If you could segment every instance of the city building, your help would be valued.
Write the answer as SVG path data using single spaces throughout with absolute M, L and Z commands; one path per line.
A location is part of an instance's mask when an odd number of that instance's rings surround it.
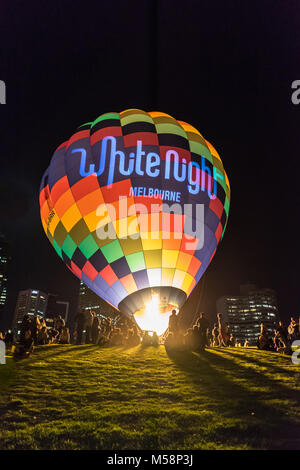
M 3 235 L 0 234 L 0 317 L 1 317 L 7 304 L 7 296 L 8 292 L 7 288 L 8 280 L 8 272 L 10 264 L 11 259 L 9 245 L 5 239 Z
M 79 308 L 85 310 L 93 310 L 97 316 L 104 318 L 108 316 L 115 319 L 121 315 L 114 307 L 110 305 L 104 300 L 97 295 L 81 282 L 80 281 L 79 296 Z
M 39 290 L 33 289 L 27 289 L 19 292 L 16 305 L 15 312 L 14 311 L 13 330 L 19 333 L 20 329 L 20 325 L 22 322 L 24 315 L 27 314 L 31 316 L 36 316 L 40 318 L 44 318 L 45 316 L 47 305 L 47 294 Z
M 260 289 L 255 284 L 247 284 L 240 286 L 240 295 L 226 295 L 217 300 L 216 305 L 217 309 L 217 313 L 222 313 L 225 321 L 229 322 L 231 330 L 237 342 L 243 345 L 246 338 L 250 344 L 255 345 L 260 334 L 260 326 L 262 321 L 269 333 L 273 333 L 279 320 L 276 294 L 274 290 L 267 288 Z

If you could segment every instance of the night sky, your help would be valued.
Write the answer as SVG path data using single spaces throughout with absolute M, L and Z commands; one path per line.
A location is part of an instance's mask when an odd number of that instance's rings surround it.
M 11 322 L 18 290 L 30 287 L 57 293 L 72 301 L 73 312 L 77 301 L 78 281 L 58 257 L 45 235 L 40 221 L 38 201 L 40 180 L 57 146 L 71 136 L 78 125 L 94 119 L 105 112 L 136 108 L 147 111 L 160 110 L 195 126 L 218 150 L 231 183 L 232 197 L 227 229 L 203 283 L 202 309 L 211 315 L 215 313 L 215 300 L 223 294 L 238 293 L 240 284 L 249 280 L 263 287 L 272 287 L 277 291 L 281 315 L 286 319 L 292 313 L 300 313 L 299 288 L 299 141 L 300 107 L 291 102 L 292 82 L 300 78 L 300 4 L 298 0 L 222 1 L 165 0 L 158 2 L 147 0 L 97 2 L 67 1 L 58 2 L 2 0 L 0 8 L 0 79 L 6 82 L 7 104 L 0 106 L 1 133 L 0 230 L 11 243 L 12 263 L 9 284 L 9 301 L 6 315 L 1 320 L 4 326 Z

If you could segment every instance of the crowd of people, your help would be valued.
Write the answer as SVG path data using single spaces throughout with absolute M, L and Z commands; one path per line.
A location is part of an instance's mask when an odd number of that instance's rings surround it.
M 217 321 L 211 329 L 209 322 L 204 313 L 200 313 L 192 327 L 186 329 L 182 327 L 180 320 L 174 309 L 169 319 L 168 334 L 165 341 L 165 345 L 167 349 L 184 349 L 197 351 L 198 350 L 203 350 L 207 347 L 232 346 L 242 346 L 235 341 L 233 333 L 231 332 L 229 323 L 223 320 L 222 314 L 218 313 L 217 316 Z M 246 347 L 250 344 L 246 341 L 244 345 Z
M 250 345 L 247 339 L 242 344 L 236 340 L 228 322 L 225 322 L 221 313 L 217 313 L 217 320 L 211 329 L 207 319 L 203 313 L 200 313 L 193 326 L 185 331 L 180 324 L 179 318 L 176 314 L 176 310 L 173 310 L 169 320 L 169 325 L 168 334 L 165 343 L 167 349 L 184 349 L 197 351 L 206 349 L 204 347 L 249 347 Z M 261 323 L 261 331 L 256 344 L 258 349 L 273 351 L 286 354 L 292 354 L 292 344 L 294 340 L 300 340 L 300 316 L 297 322 L 292 316 L 289 326 L 285 328 L 280 320 L 274 333 L 269 333 L 267 328 L 264 323 Z
M 138 345 L 141 341 L 140 333 L 136 325 L 124 318 L 119 321 L 115 324 L 111 317 L 98 317 L 95 312 L 91 310 L 80 310 L 75 317 L 74 343 L 78 345 L 83 343 L 90 344 L 90 343 L 101 346 L 125 346 L 132 347 Z
M 119 318 L 117 322 L 109 317 L 99 317 L 93 310 L 80 310 L 75 317 L 75 327 L 72 338 L 63 318 L 59 316 L 55 317 L 52 325 L 47 327 L 45 320 L 34 316 L 25 315 L 20 328 L 20 335 L 16 343 L 13 334 L 9 331 L 0 334 L 0 340 L 5 341 L 7 348 L 13 347 L 15 358 L 24 358 L 30 355 L 35 345 L 62 344 L 92 344 L 100 346 L 114 346 L 133 347 L 140 344 L 144 347 L 157 345 L 164 343 L 167 350 L 187 350 L 200 351 L 208 347 L 249 347 L 248 339 L 242 344 L 237 342 L 228 322 L 225 322 L 221 313 L 217 313 L 217 320 L 211 328 L 208 320 L 202 312 L 198 315 L 192 327 L 185 329 L 181 318 L 174 309 L 170 315 L 167 333 L 163 338 L 159 338 L 154 331 L 146 331 L 142 332 L 137 325 L 124 317 Z M 300 339 L 300 316 L 298 321 L 292 317 L 289 325 L 286 329 L 280 321 L 274 333 L 270 333 L 265 325 L 261 322 L 261 330 L 257 342 L 257 349 L 275 351 L 286 354 L 292 354 L 291 344 L 295 340 Z
M 20 329 L 19 341 L 17 343 L 14 348 L 14 354 L 15 358 L 21 358 L 28 357 L 31 353 L 35 345 L 60 344 L 70 344 L 70 332 L 65 323 L 65 320 L 60 316 L 55 317 L 53 321 L 53 325 L 48 329 L 45 320 L 35 316 L 25 315 L 23 318 Z
M 299 316 L 298 321 L 291 317 L 290 323 L 287 329 L 280 320 L 274 333 L 270 335 L 270 333 L 262 322 L 261 326 L 261 330 L 260 335 L 258 339 L 257 344 L 258 349 L 264 350 L 275 351 L 281 353 L 288 354 L 292 354 L 292 343 L 296 340 L 300 340 L 300 318 Z

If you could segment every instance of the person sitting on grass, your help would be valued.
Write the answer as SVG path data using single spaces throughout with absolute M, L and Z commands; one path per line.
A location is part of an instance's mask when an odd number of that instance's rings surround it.
M 59 333 L 60 334 L 62 330 L 65 326 L 65 320 L 61 317 L 63 316 L 59 315 L 55 317 L 53 326 Z
M 261 332 L 257 342 L 257 345 L 258 349 L 265 350 L 270 350 L 270 339 L 266 328 L 264 324 L 265 323 L 261 323 Z
M 173 332 L 171 332 L 173 331 L 169 332 L 164 344 L 165 345 L 165 349 L 168 351 L 176 350 L 177 349 L 177 345 L 175 336 Z
M 228 346 L 233 347 L 235 347 L 235 339 L 233 333 L 231 333 L 228 341 Z
M 157 347 L 159 346 L 159 340 L 158 336 L 156 332 L 154 332 L 152 337 L 152 341 L 151 342 L 152 346 Z
M 288 336 L 286 328 L 284 328 L 282 321 L 279 321 L 277 331 L 278 329 L 281 338 L 283 339 L 284 343 L 287 343 L 288 341 Z
M 230 346 L 230 337 L 232 332 L 231 331 L 230 325 L 229 322 L 226 322 L 225 325 L 225 338 L 226 346 Z
M 32 333 L 30 328 L 29 328 L 23 332 L 22 340 L 17 344 L 15 349 L 14 352 L 14 359 L 21 359 L 28 358 L 32 352 L 34 348 L 34 340 L 32 336 Z
M 8 349 L 12 347 L 14 340 L 14 336 L 12 332 L 7 331 L 3 339 L 4 339 L 5 345 L 6 343 L 6 348 Z
M 55 344 L 58 343 L 59 336 L 59 332 L 55 329 L 54 328 L 50 328 L 48 332 L 49 339 L 49 343 L 51 344 Z
M 110 339 L 110 338 L 112 331 L 111 319 L 105 318 L 107 319 L 102 319 L 100 323 L 100 330 L 97 344 L 99 345 L 97 346 L 102 346 L 109 345 Z
M 123 344 L 123 340 L 124 340 L 122 332 L 120 328 L 114 328 L 110 336 L 110 338 L 109 342 L 110 346 L 122 346 Z
M 187 350 L 192 350 L 193 348 L 193 330 L 192 328 L 188 328 L 184 336 L 184 348 Z
M 283 341 L 281 337 L 280 332 L 277 328 L 275 331 L 275 333 L 273 339 L 274 348 L 276 352 L 283 352 L 284 348 L 285 350 L 286 345 Z
M 134 347 L 140 344 L 140 337 L 136 326 L 133 326 L 132 328 L 128 330 L 128 335 L 126 339 L 126 345 L 129 347 Z
M 64 326 L 61 331 L 60 335 L 59 336 L 59 341 L 58 339 L 59 344 L 70 344 L 70 337 L 69 328 L 68 328 L 65 326 Z
M 38 331 L 38 336 L 37 340 L 39 345 L 44 345 L 49 344 L 49 339 L 46 326 L 43 326 L 39 332 Z
M 149 333 L 148 331 L 145 331 L 143 335 L 142 342 L 142 347 L 147 347 L 152 345 L 152 338 Z

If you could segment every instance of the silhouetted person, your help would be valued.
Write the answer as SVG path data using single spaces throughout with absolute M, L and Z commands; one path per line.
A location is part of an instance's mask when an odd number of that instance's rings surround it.
M 40 345 L 44 345 L 49 344 L 49 339 L 47 329 L 44 325 L 39 331 L 38 336 L 38 344 Z
M 214 347 L 219 346 L 219 331 L 216 323 L 215 323 L 213 328 L 212 331 L 212 336 L 213 344 L 212 344 Z
M 92 326 L 94 317 L 94 313 L 92 311 L 88 310 L 86 310 L 85 315 L 85 326 L 86 332 L 85 343 L 87 344 L 91 343 Z
M 24 335 L 27 330 L 30 329 L 32 319 L 31 318 L 27 313 L 26 315 L 24 315 L 21 325 L 20 332 L 20 342 L 22 343 L 24 339 Z
M 171 314 L 169 318 L 169 331 L 175 333 L 177 332 L 178 328 L 178 318 L 176 314 L 176 310 L 174 309 L 173 309 Z
M 292 341 L 294 340 L 296 335 L 295 335 L 297 328 L 297 323 L 293 317 L 291 317 L 291 319 L 290 323 L 288 327 L 288 332 L 290 341 Z
M 123 340 L 124 340 L 122 332 L 120 328 L 114 328 L 111 333 L 109 343 L 112 346 L 122 346 L 123 344 Z
M 218 325 L 219 335 L 218 340 L 219 338 L 219 346 L 226 346 L 227 344 L 228 337 L 227 336 L 226 330 L 226 326 L 224 322 L 223 317 L 221 313 L 218 313 L 217 315 L 218 321 Z
M 70 344 L 70 337 L 69 328 L 68 328 L 65 326 L 64 326 L 61 331 L 59 338 L 59 344 Z
M 151 336 L 150 336 L 148 331 L 145 331 L 142 339 L 142 345 L 143 347 L 147 347 L 151 345 L 152 340 Z
M 140 336 L 139 336 L 137 328 L 134 326 L 132 326 L 134 327 L 128 330 L 128 335 L 126 341 L 126 345 L 129 347 L 133 347 L 138 345 L 139 343 L 140 345 Z
M 279 331 L 279 334 L 285 344 L 287 344 L 288 341 L 287 332 L 283 325 L 282 321 L 279 321 L 277 330 Z
M 260 336 L 259 336 L 257 345 L 258 349 L 264 350 L 268 350 L 270 341 L 268 333 L 266 328 L 264 324 L 262 322 L 261 325 L 261 331 Z
M 200 313 L 199 319 L 198 319 L 197 323 L 199 334 L 199 346 L 202 350 L 207 344 L 207 331 L 209 328 L 209 323 L 204 314 L 205 313 Z
M 9 332 L 8 332 L 5 334 L 4 341 L 6 345 L 6 348 L 10 348 L 12 345 L 14 340 L 14 336 L 13 333 Z
M 231 333 L 229 337 L 228 344 L 228 346 L 233 347 L 235 347 L 235 339 L 233 333 Z
M 100 319 L 95 314 L 94 316 L 92 326 L 92 332 L 91 330 L 92 338 L 92 342 L 93 344 L 97 344 L 98 342 L 100 330 Z
M 200 339 L 200 335 L 199 328 L 197 325 L 194 325 L 192 329 L 191 338 L 192 336 L 192 343 L 191 341 L 192 350 L 195 351 L 199 348 L 201 343 Z
M 157 347 L 159 346 L 159 340 L 158 336 L 156 332 L 154 332 L 152 338 L 152 346 Z
M 83 331 L 85 324 L 85 317 L 84 312 L 85 311 L 81 310 L 76 314 L 75 318 L 76 326 L 77 337 L 76 335 L 76 344 L 78 345 L 82 344 L 82 337 Z
M 22 339 L 16 347 L 15 351 L 14 352 L 14 358 L 17 359 L 28 358 L 33 350 L 34 345 L 34 341 L 32 335 L 31 330 L 28 326 L 28 329 L 24 330 Z
M 54 323 L 54 327 L 60 334 L 65 325 L 65 320 L 60 316 L 62 315 L 59 315 L 55 318 Z
M 31 336 L 34 342 L 34 346 L 38 344 L 38 335 L 39 331 L 41 328 L 40 321 L 38 317 L 33 317 L 30 324 Z

